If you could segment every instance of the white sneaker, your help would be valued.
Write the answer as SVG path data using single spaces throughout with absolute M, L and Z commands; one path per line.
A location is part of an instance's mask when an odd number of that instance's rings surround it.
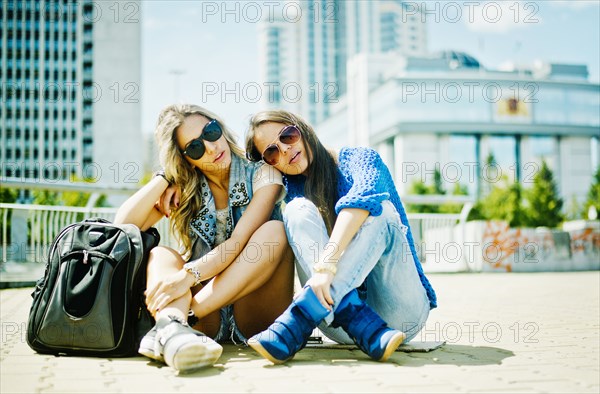
M 144 337 L 141 342 L 139 352 L 148 357 L 165 363 L 180 373 L 185 373 L 205 367 L 211 366 L 215 363 L 222 353 L 223 348 L 216 342 L 201 332 L 193 329 L 185 322 L 181 321 L 175 317 L 169 316 L 170 320 L 164 319 L 159 319 L 154 327 Z

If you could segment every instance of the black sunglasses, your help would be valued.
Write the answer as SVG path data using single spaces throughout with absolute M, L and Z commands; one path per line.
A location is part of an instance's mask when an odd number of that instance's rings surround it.
M 193 160 L 197 160 L 201 158 L 204 154 L 206 150 L 204 143 L 204 140 L 211 142 L 217 141 L 222 135 L 222 129 L 218 122 L 213 119 L 203 127 L 201 135 L 197 138 L 192 140 L 187 144 L 182 152 Z

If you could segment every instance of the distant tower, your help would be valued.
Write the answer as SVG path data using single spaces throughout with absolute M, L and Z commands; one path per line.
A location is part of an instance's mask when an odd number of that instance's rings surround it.
M 329 116 L 331 107 L 347 92 L 347 62 L 351 57 L 360 53 L 379 53 L 385 51 L 394 51 L 408 55 L 426 53 L 427 40 L 425 26 L 420 16 L 408 15 L 406 5 L 400 1 L 366 1 L 319 0 L 308 2 L 285 2 L 298 9 L 297 15 L 261 21 L 259 38 L 262 82 L 276 91 L 271 95 L 263 94 L 262 104 L 266 108 L 283 108 L 300 113 L 315 125 Z
M 381 3 L 380 12 L 381 52 L 394 51 L 406 56 L 423 56 L 427 54 L 427 34 L 425 22 L 422 20 L 420 12 L 416 8 L 417 3 L 411 2 L 410 4 L 402 1 L 389 1 Z

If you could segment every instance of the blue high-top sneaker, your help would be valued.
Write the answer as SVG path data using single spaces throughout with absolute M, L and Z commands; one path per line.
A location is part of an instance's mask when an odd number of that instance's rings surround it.
M 320 322 L 329 312 L 319 301 L 315 294 L 310 286 L 305 286 L 287 309 L 265 331 L 255 335 L 248 340 L 248 344 L 255 350 L 264 357 L 275 364 L 280 364 L 289 360 L 300 350 L 306 345 L 310 335 Z
M 369 306 L 364 301 L 359 298 L 357 290 L 355 288 L 343 298 L 335 312 L 332 327 L 342 327 L 356 343 L 360 349 L 373 359 L 382 362 L 387 360 L 404 340 L 406 336 L 403 332 L 390 328 L 384 320 Z

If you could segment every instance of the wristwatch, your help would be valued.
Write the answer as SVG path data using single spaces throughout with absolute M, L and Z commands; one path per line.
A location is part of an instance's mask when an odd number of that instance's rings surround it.
M 170 186 L 172 183 L 173 182 L 169 179 L 167 177 L 164 169 L 157 170 L 159 171 L 154 172 L 153 177 L 159 176 L 166 180 L 169 184 Z

